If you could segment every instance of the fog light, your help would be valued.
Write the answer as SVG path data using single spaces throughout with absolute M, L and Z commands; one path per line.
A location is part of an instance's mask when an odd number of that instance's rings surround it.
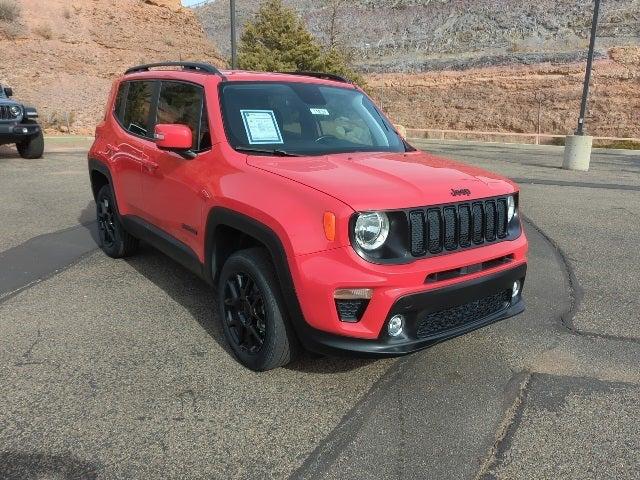
M 516 281 L 513 283 L 512 290 L 512 298 L 515 298 L 520 292 L 520 281 Z
M 402 315 L 395 315 L 389 320 L 388 327 L 388 334 L 393 337 L 397 337 L 403 332 L 404 318 Z
M 22 132 L 23 134 L 27 134 L 28 133 L 28 129 L 26 128 L 22 128 Z

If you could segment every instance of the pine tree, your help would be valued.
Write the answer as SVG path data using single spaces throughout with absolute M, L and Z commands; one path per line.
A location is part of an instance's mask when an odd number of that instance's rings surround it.
M 362 83 L 362 78 L 347 66 L 346 56 L 336 48 L 323 49 L 307 29 L 303 21 L 292 8 L 285 7 L 281 0 L 268 0 L 262 4 L 253 21 L 247 23 L 239 45 L 238 58 L 239 67 L 246 70 L 269 71 L 315 71 L 331 73 L 342 75 L 357 83 Z

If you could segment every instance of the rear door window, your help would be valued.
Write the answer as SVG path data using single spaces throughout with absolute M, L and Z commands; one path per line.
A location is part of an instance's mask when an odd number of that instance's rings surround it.
M 133 81 L 129 82 L 125 108 L 122 121 L 123 127 L 133 134 L 144 137 L 151 138 L 152 134 L 151 115 L 150 115 L 155 81 Z
M 171 81 L 162 81 L 157 110 L 156 124 L 179 124 L 188 126 L 192 130 L 193 140 L 193 151 L 200 151 L 205 150 L 211 147 L 211 142 L 206 110 L 204 106 L 204 92 L 202 87 L 191 83 Z

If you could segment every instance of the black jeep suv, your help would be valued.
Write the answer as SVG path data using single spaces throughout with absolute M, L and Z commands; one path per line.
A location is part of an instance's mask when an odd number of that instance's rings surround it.
M 15 143 L 21 158 L 34 159 L 42 157 L 44 149 L 44 140 L 42 130 L 35 119 L 39 116 L 35 108 L 22 105 L 10 99 L 13 93 L 11 88 L 0 86 L 0 145 Z

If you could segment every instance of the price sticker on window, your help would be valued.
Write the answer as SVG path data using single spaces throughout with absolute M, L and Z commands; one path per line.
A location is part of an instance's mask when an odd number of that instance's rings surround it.
M 240 110 L 249 144 L 282 144 L 284 143 L 276 118 L 274 111 L 270 110 L 244 110 Z

